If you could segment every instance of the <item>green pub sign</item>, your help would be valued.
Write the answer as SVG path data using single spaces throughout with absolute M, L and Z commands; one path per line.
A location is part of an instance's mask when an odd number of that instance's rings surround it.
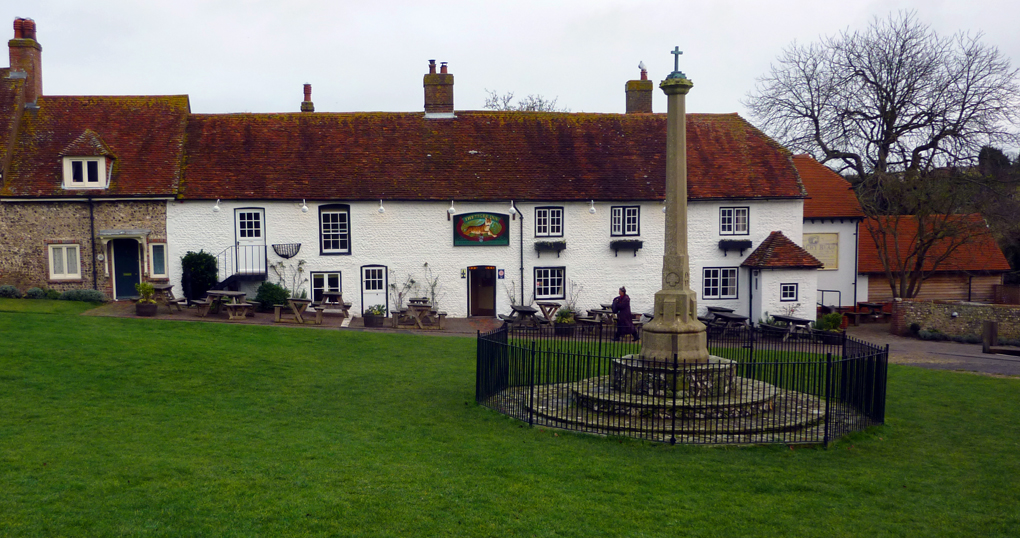
M 486 213 L 469 213 L 455 216 L 453 220 L 453 246 L 509 246 L 509 227 L 507 223 L 508 214 Z

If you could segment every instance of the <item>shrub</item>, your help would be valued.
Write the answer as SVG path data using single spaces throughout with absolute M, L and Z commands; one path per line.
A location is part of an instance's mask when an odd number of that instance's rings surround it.
M 153 298 L 155 291 L 154 286 L 148 282 L 141 282 L 135 285 L 136 291 L 138 291 L 139 295 L 138 303 L 147 304 L 153 304 L 156 302 Z
M 51 289 L 47 289 L 49 290 L 46 290 L 46 298 L 50 300 L 58 300 L 60 297 L 60 292 L 56 290 Z
M 918 333 L 919 338 L 923 340 L 940 341 L 949 340 L 949 336 L 943 333 L 936 329 L 933 328 L 928 330 L 920 330 Z
M 838 331 L 840 328 L 842 323 L 843 315 L 839 313 L 830 313 L 824 315 L 817 319 L 814 325 L 814 329 L 821 331 Z
M 0 288 L 0 298 L 12 298 L 17 299 L 23 297 L 17 288 L 11 285 L 2 285 Z
M 59 300 L 90 302 L 105 302 L 107 299 L 103 293 L 96 290 L 84 289 L 77 289 L 75 290 L 69 290 L 64 292 L 59 295 Z
M 279 285 L 267 281 L 262 283 L 258 288 L 255 300 L 260 303 L 259 310 L 264 312 L 273 310 L 274 305 L 281 304 L 286 304 L 290 294 L 288 290 Z
M 919 324 L 915 322 L 910 325 L 909 329 L 911 334 L 917 336 L 921 328 Z
M 25 299 L 43 299 L 47 298 L 47 292 L 37 287 L 34 287 L 27 290 L 25 294 Z
M 386 312 L 385 311 L 385 306 L 381 304 L 378 304 L 369 306 L 365 311 L 365 314 L 372 315 L 380 316 L 384 316 Z
M 187 297 L 192 300 L 204 297 L 207 291 L 215 285 L 218 277 L 217 260 L 213 255 L 200 250 L 199 252 L 188 251 L 182 258 L 183 279 L 182 286 Z

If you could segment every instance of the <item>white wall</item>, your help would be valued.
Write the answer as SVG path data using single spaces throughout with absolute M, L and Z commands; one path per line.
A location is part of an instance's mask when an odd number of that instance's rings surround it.
M 817 271 L 817 290 L 838 290 L 840 294 L 825 292 L 825 305 L 835 305 L 838 297 L 840 306 L 855 306 L 854 281 L 856 274 L 857 240 L 857 223 L 853 221 L 837 221 L 807 220 L 804 224 L 804 234 L 817 233 L 838 233 L 838 269 L 823 269 Z M 857 284 L 857 301 L 867 301 L 867 280 Z M 819 292 L 815 302 L 821 302 L 823 293 Z
M 306 260 L 305 271 L 341 271 L 344 296 L 355 312 L 362 312 L 360 268 L 365 265 L 386 265 L 390 271 L 389 283 L 402 283 L 409 273 L 421 282 L 425 262 L 440 279 L 441 297 L 438 307 L 454 317 L 467 316 L 467 280 L 461 278 L 461 269 L 476 265 L 491 265 L 505 271 L 505 280 L 497 280 L 496 311 L 508 314 L 510 303 L 506 291 L 513 281 L 520 299 L 520 218 L 510 221 L 510 246 L 453 247 L 452 221 L 447 221 L 448 202 L 409 202 L 383 201 L 385 213 L 378 213 L 379 202 L 352 202 L 351 206 L 351 255 L 319 256 L 318 202 L 308 200 L 308 213 L 302 213 L 298 202 L 220 202 L 221 212 L 212 212 L 212 201 L 170 202 L 166 211 L 171 283 L 181 284 L 181 257 L 188 251 L 204 250 L 215 255 L 234 243 L 234 208 L 257 207 L 266 209 L 266 244 L 302 243 L 300 253 L 287 263 Z M 589 214 L 589 203 L 517 203 L 524 216 L 524 277 L 525 303 L 533 296 L 534 267 L 566 267 L 566 277 L 584 287 L 576 303 L 582 311 L 612 300 L 620 286 L 627 286 L 634 312 L 652 311 L 654 294 L 661 286 L 664 222 L 661 202 L 627 203 L 595 202 L 596 214 Z M 781 230 L 794 241 L 802 240 L 802 204 L 801 200 L 727 202 L 693 202 L 689 204 L 689 243 L 692 262 L 692 288 L 701 296 L 702 267 L 736 267 L 774 230 Z M 609 247 L 610 235 L 610 206 L 640 205 L 640 237 L 645 246 L 636 253 L 621 250 L 617 256 Z M 568 248 L 559 254 L 544 252 L 539 256 L 532 245 L 538 240 L 559 240 L 534 236 L 535 206 L 562 206 L 564 210 L 564 238 Z M 746 236 L 720 236 L 718 208 L 722 207 L 750 207 L 750 234 Z M 699 313 L 704 315 L 706 304 L 728 306 L 746 315 L 750 310 L 747 271 L 741 270 L 737 300 L 699 301 Z M 486 203 L 455 202 L 456 214 L 480 211 L 508 214 L 509 201 Z M 752 247 L 741 255 L 737 252 L 723 253 L 717 245 L 721 238 L 752 240 Z M 281 260 L 269 247 L 269 264 Z M 244 289 L 253 296 L 257 283 Z
M 758 277 L 751 277 L 758 280 L 758 288 L 755 292 L 756 300 L 760 298 L 760 310 L 752 312 L 751 320 L 756 323 L 761 319 L 765 318 L 766 312 L 770 315 L 778 314 L 789 315 L 811 320 L 816 319 L 816 306 L 815 302 L 816 288 L 816 269 L 765 269 L 760 271 Z M 780 284 L 798 284 L 798 296 L 796 301 L 780 301 Z

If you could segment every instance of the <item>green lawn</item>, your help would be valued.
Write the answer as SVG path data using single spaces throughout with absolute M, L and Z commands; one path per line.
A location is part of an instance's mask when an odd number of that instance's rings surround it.
M 529 428 L 474 404 L 474 339 L 280 327 L 78 316 L 67 313 L 17 313 L 0 300 L 0 536 L 1017 536 L 1020 518 L 1020 381 L 891 366 L 887 425 L 823 449 L 778 447 L 718 448 L 670 446 Z

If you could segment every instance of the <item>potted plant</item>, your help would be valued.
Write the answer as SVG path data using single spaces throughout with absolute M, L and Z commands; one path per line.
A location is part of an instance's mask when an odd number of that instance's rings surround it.
M 155 316 L 158 306 L 154 298 L 155 290 L 152 284 L 147 282 L 142 282 L 135 285 L 136 291 L 140 294 L 136 302 L 136 315 L 141 316 L 150 317 Z
M 383 326 L 386 313 L 385 309 L 385 305 L 378 304 L 376 305 L 372 305 L 366 308 L 363 314 L 364 326 L 367 327 L 379 327 Z
M 555 335 L 560 336 L 570 336 L 574 334 L 576 323 L 574 311 L 568 306 L 559 309 L 556 314 L 555 318 L 554 329 Z

